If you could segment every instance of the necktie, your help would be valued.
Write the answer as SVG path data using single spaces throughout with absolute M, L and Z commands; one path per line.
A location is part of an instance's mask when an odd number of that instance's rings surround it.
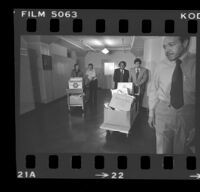
M 120 76 L 120 82 L 123 82 L 123 70 L 119 70 L 121 71 Z
M 176 64 L 172 77 L 171 89 L 170 93 L 171 99 L 171 104 L 174 108 L 178 109 L 184 105 L 183 90 L 183 75 L 182 70 L 180 64 L 183 62 L 179 59 L 176 60 Z
M 136 81 L 138 79 L 139 73 L 139 69 L 137 67 L 136 72 Z

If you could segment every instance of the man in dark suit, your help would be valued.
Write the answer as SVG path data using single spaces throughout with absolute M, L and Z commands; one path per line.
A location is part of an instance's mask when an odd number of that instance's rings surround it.
M 113 79 L 115 83 L 114 88 L 115 89 L 117 89 L 117 86 L 118 82 L 128 82 L 129 78 L 129 71 L 125 69 L 126 65 L 126 62 L 124 61 L 120 61 L 119 64 L 119 68 L 115 69 Z M 108 131 L 107 129 L 106 134 L 107 145 L 110 142 L 108 142 L 111 138 L 111 134 L 112 136 L 111 132 L 113 131 Z
M 142 106 L 143 98 L 145 92 L 146 86 L 146 84 L 148 80 L 148 70 L 146 68 L 142 67 L 141 68 L 141 63 L 142 63 L 141 59 L 137 58 L 134 61 L 134 66 L 131 70 L 130 68 L 130 80 L 133 84 L 133 95 L 136 95 L 137 99 L 138 97 L 139 105 L 139 109 Z
M 128 82 L 129 78 L 129 71 L 125 69 L 126 65 L 126 62 L 124 61 L 120 61 L 119 66 L 119 68 L 115 69 L 114 74 L 114 75 L 113 79 L 115 83 L 114 87 L 116 90 L 117 86 L 117 83 L 120 82 Z

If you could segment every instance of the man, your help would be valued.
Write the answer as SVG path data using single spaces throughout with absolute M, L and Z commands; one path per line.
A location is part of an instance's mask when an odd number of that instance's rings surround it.
M 71 73 L 71 77 L 83 77 L 83 73 L 81 71 L 78 64 L 74 64 L 74 68 Z
M 88 102 L 88 101 L 92 104 L 96 104 L 97 100 L 97 94 L 98 84 L 97 75 L 92 63 L 90 63 L 89 65 L 88 63 L 88 68 L 85 74 L 86 92 L 86 102 Z
M 141 59 L 137 58 L 134 61 L 134 68 L 130 69 L 130 80 L 133 84 L 133 94 L 137 96 L 138 97 L 139 107 L 139 109 L 142 105 L 142 103 L 146 86 L 146 83 L 148 79 L 148 72 L 146 68 L 142 67 L 141 68 L 141 63 L 142 63 Z M 138 96 L 137 94 L 138 91 Z
M 188 145 L 192 140 L 192 136 L 194 136 L 195 120 L 194 115 L 195 117 L 195 70 L 196 60 L 195 56 L 188 52 L 189 41 L 189 37 L 172 37 L 168 36 L 170 37 L 165 37 L 163 44 L 164 52 L 165 50 L 166 59 L 160 63 L 156 69 L 152 79 L 152 83 L 150 88 L 149 97 L 149 118 L 148 122 L 151 128 L 155 127 L 156 135 L 156 150 L 157 154 L 181 154 L 186 153 Z
M 114 74 L 114 78 L 113 76 L 114 83 L 115 81 L 114 89 L 117 89 L 117 83 L 120 82 L 128 82 L 129 78 L 129 71 L 125 69 L 126 65 L 126 62 L 124 61 L 120 61 L 119 66 L 119 68 L 115 69 Z
M 120 61 L 119 64 L 119 68 L 115 69 L 113 78 L 115 85 L 114 84 L 114 89 L 117 89 L 117 86 L 118 82 L 128 82 L 129 78 L 129 71 L 125 69 L 126 65 L 126 62 L 124 61 Z M 107 129 L 106 134 L 106 140 L 109 141 L 111 136 L 111 131 L 108 131 Z

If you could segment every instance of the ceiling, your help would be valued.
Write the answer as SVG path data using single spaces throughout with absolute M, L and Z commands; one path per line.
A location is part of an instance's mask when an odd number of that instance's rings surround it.
M 154 37 L 131 36 L 64 36 L 58 35 L 60 36 L 40 36 L 40 41 L 48 44 L 55 43 L 68 48 L 68 49 L 72 49 L 78 51 L 76 52 L 81 53 L 89 51 L 100 51 L 105 48 L 106 48 L 110 51 L 115 51 L 119 50 L 124 51 L 128 50 L 132 52 L 133 52 L 134 55 L 138 56 L 142 56 L 143 54 L 144 43 L 145 39 L 152 38 Z
M 106 48 L 110 50 L 130 50 L 133 46 L 134 40 L 134 36 L 61 36 L 60 38 L 64 41 L 65 41 L 79 48 L 80 49 L 87 51 L 98 51 L 103 49 Z

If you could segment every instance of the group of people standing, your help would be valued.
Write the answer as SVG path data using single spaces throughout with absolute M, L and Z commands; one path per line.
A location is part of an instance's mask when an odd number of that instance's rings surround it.
M 195 122 L 195 96 L 196 64 L 196 55 L 189 52 L 190 37 L 186 36 L 169 36 L 164 38 L 163 47 L 166 58 L 159 63 L 156 67 L 154 73 L 151 78 L 148 94 L 149 115 L 148 120 L 149 127 L 155 129 L 156 139 L 156 154 L 183 154 L 192 151 L 194 154 Z M 119 63 L 119 69 L 115 69 L 114 75 L 115 89 L 118 82 L 126 82 L 130 81 L 133 82 L 133 90 L 139 86 L 140 91 L 139 102 L 141 107 L 146 85 L 148 78 L 148 70 L 140 66 L 142 61 L 139 59 L 135 59 L 134 64 L 134 68 L 129 71 L 125 69 L 126 63 L 123 61 Z
M 190 37 L 168 36 L 163 40 L 163 47 L 166 58 L 157 65 L 154 73 L 151 78 L 148 94 L 148 102 L 149 108 L 148 121 L 149 127 L 155 129 L 156 141 L 156 154 L 181 154 L 187 152 L 194 142 L 195 130 L 195 97 L 196 63 L 196 55 L 190 53 L 188 49 L 190 41 Z M 149 73 L 147 69 L 141 66 L 142 62 L 138 57 L 134 61 L 134 67 L 129 70 L 125 69 L 126 65 L 126 61 L 121 61 L 119 64 L 119 68 L 115 69 L 113 78 L 114 82 L 114 87 L 116 90 L 118 82 L 132 82 L 133 84 L 132 94 L 135 95 L 139 102 L 139 109 L 140 109 L 145 91 Z M 97 76 L 92 64 L 89 64 L 85 76 L 85 84 L 86 90 L 88 90 L 90 94 L 89 98 L 92 102 L 96 99 L 97 91 Z M 72 73 L 72 77 L 83 76 L 79 69 L 78 65 L 75 65 L 75 68 Z
M 148 79 L 148 70 L 143 67 L 141 67 L 141 63 L 142 63 L 141 59 L 137 58 L 136 58 L 134 62 L 134 68 L 130 69 L 130 72 L 124 68 L 126 67 L 126 61 L 121 61 L 119 64 L 119 68 L 115 69 L 113 78 L 114 82 L 114 86 L 115 90 L 117 87 L 117 83 L 120 82 L 129 82 L 129 81 L 133 83 L 133 94 L 137 92 L 135 91 L 138 87 L 139 93 L 137 97 L 140 105 L 141 106 L 145 90 L 145 86 Z M 86 97 L 85 101 L 86 103 L 88 102 L 95 103 L 97 99 L 97 91 L 98 83 L 97 76 L 96 72 L 92 63 L 90 63 L 84 75 L 79 66 L 78 64 L 74 64 L 74 69 L 72 70 L 71 77 L 81 77 L 83 78 L 83 82 L 84 92 L 86 93 Z
M 148 120 L 149 127 L 155 129 L 156 139 L 156 154 L 182 154 L 191 151 L 194 153 L 195 123 L 195 91 L 196 69 L 196 55 L 189 52 L 190 37 L 185 36 L 170 36 L 164 38 L 163 47 L 166 58 L 159 63 L 156 67 L 154 73 L 151 78 L 148 94 L 149 115 Z M 139 59 L 135 59 L 134 64 L 135 64 L 134 68 L 129 71 L 125 69 L 126 63 L 123 61 L 119 63 L 119 69 L 116 69 L 114 74 L 115 88 L 116 88 L 118 82 L 126 82 L 130 81 L 133 82 L 133 92 L 139 85 L 140 93 L 139 99 L 140 107 L 142 102 L 148 77 L 148 70 L 140 66 L 142 61 Z

